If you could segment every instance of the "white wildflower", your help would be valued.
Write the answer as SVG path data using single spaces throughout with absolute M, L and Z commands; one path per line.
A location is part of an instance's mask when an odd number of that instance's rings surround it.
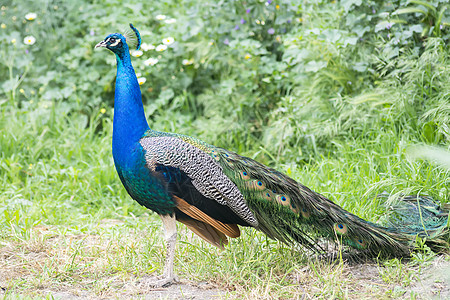
M 158 15 L 155 17 L 157 21 L 158 19 L 159 21 L 167 19 L 166 18 L 166 16 L 164 15 Z
M 192 65 L 194 63 L 194 59 L 188 59 L 190 60 L 186 59 L 183 59 L 182 64 L 185 65 Z
M 141 49 L 144 51 L 152 50 L 155 49 L 155 46 L 151 44 L 143 43 L 142 42 Z
M 162 41 L 164 45 L 170 45 L 174 43 L 174 38 L 172 37 L 166 37 L 168 38 L 164 38 Z
M 36 13 L 30 12 L 31 13 L 27 13 L 25 16 L 25 19 L 30 21 L 36 19 L 37 15 Z
M 139 57 L 143 55 L 143 51 L 139 50 L 136 50 L 132 52 L 132 56 L 137 57 Z
M 163 45 L 161 44 L 156 47 L 156 51 L 161 52 L 167 49 L 167 45 Z
M 176 23 L 177 20 L 173 18 L 171 18 L 164 21 L 166 24 L 171 24 Z
M 152 66 L 158 63 L 160 61 L 156 58 L 150 58 L 146 60 L 145 59 L 144 64 L 147 66 Z
M 146 78 L 145 77 L 141 77 L 137 79 L 139 84 L 140 85 L 144 84 L 146 82 Z
M 27 36 L 25 37 L 23 42 L 25 43 L 23 44 L 29 45 L 33 45 L 36 41 L 35 37 L 34 37 L 30 35 L 31 36 Z

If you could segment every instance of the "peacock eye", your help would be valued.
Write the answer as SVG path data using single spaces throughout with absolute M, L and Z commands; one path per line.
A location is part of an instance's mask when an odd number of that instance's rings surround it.
M 117 40 L 114 38 L 110 38 L 110 42 L 113 43 Z

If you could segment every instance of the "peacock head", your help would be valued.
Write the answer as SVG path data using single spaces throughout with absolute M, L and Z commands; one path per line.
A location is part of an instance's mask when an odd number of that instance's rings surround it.
M 132 48 L 136 47 L 136 51 L 140 48 L 141 42 L 141 38 L 138 30 L 130 23 L 130 29 L 126 30 L 123 34 L 118 33 L 114 33 L 110 34 L 102 41 L 98 43 L 95 47 L 96 48 L 100 47 L 104 47 L 110 50 L 119 56 L 123 53 L 129 51 L 129 47 Z

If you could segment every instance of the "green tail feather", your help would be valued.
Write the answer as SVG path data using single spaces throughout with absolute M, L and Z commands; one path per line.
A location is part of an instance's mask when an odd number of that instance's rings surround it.
M 348 212 L 321 195 L 314 192 L 285 175 L 248 158 L 240 156 L 224 149 L 214 148 L 210 153 L 223 168 L 224 173 L 235 183 L 244 196 L 248 205 L 260 224 L 258 229 L 262 231 L 270 237 L 288 243 L 297 242 L 310 249 L 318 252 L 322 252 L 318 238 L 325 238 L 334 242 L 338 241 L 344 245 L 358 249 L 372 256 L 401 256 L 408 255 L 413 248 L 417 236 L 426 238 L 427 244 L 435 249 L 449 247 L 449 222 L 448 212 L 438 207 L 430 198 L 410 196 L 404 198 L 394 210 L 388 228 L 364 220 Z
M 435 203 L 431 197 L 425 196 L 414 196 L 410 195 L 403 198 L 392 209 L 388 221 L 388 231 L 396 233 L 406 235 L 413 237 L 418 236 L 426 239 L 429 245 L 436 250 L 444 249 L 449 247 L 449 237 L 450 219 L 449 215 L 450 205 L 448 204 L 441 207 Z

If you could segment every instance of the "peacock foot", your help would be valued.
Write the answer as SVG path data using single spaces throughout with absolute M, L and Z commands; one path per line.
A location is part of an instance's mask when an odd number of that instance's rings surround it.
M 173 275 L 174 276 L 159 275 L 161 276 L 151 277 L 143 277 L 140 281 L 139 279 L 138 285 L 141 289 L 145 289 L 158 288 L 167 287 L 179 281 L 177 277 Z

